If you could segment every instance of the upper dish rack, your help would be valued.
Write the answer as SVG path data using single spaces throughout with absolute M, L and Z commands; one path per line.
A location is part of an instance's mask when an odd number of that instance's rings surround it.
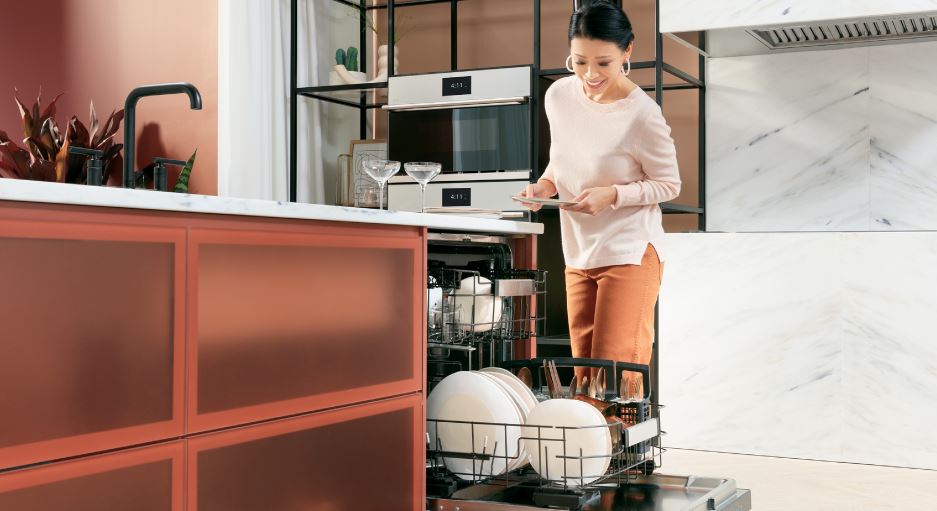
M 541 335 L 545 325 L 546 272 L 542 270 L 507 269 L 484 272 L 464 269 L 442 268 L 432 268 L 428 270 L 427 310 L 428 340 L 431 345 L 472 345 L 484 342 L 522 340 Z

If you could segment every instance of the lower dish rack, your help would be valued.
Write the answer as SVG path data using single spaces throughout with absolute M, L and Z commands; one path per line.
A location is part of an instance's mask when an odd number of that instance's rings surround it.
M 465 505 L 473 501 L 497 501 L 503 499 L 531 507 L 557 507 L 567 509 L 579 509 L 603 488 L 627 486 L 651 474 L 660 466 L 663 450 L 660 446 L 660 406 L 643 397 L 624 399 L 612 396 L 618 393 L 613 389 L 601 400 L 594 400 L 608 405 L 600 408 L 606 424 L 582 426 L 563 426 L 535 424 L 529 421 L 525 424 L 427 419 L 427 495 L 437 510 L 468 509 Z M 569 365 L 582 366 L 609 365 L 614 375 L 630 369 L 648 374 L 647 366 L 583 359 L 556 359 Z M 503 362 L 503 368 L 539 367 L 543 359 Z M 448 432 L 447 439 L 464 434 L 457 443 L 463 448 L 453 448 L 441 441 L 443 428 Z M 610 444 L 602 444 L 601 438 L 607 438 Z

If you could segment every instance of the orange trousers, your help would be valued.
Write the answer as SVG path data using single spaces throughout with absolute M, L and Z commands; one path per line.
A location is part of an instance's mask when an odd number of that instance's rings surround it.
M 649 243 L 640 265 L 618 265 L 584 270 L 567 267 L 565 272 L 568 318 L 572 352 L 573 357 L 604 359 L 648 365 L 651 360 L 654 337 L 654 310 L 661 282 L 663 267 L 653 246 Z M 627 391 L 633 395 L 641 391 L 641 377 L 639 373 L 624 373 L 631 380 L 625 383 L 631 387 Z M 587 369 L 576 369 L 580 382 L 585 375 L 592 376 Z

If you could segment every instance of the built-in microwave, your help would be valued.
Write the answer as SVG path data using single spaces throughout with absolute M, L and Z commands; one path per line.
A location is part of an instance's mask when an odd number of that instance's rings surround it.
M 532 154 L 531 66 L 522 66 L 454 72 L 399 76 L 389 78 L 388 90 L 388 158 L 401 162 L 428 161 L 442 163 L 442 172 L 426 188 L 426 207 L 461 206 L 509 211 L 523 209 L 510 199 L 530 181 Z M 420 209 L 420 190 L 418 184 L 402 172 L 390 180 L 388 200 L 389 209 L 416 211 Z

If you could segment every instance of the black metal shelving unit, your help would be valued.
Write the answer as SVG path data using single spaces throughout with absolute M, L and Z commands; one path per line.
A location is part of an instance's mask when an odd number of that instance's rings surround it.
M 289 200 L 294 203 L 297 199 L 297 155 L 298 133 L 297 129 L 298 101 L 301 97 L 324 101 L 359 109 L 359 136 L 363 139 L 367 138 L 367 114 L 369 110 L 382 107 L 384 103 L 374 100 L 378 91 L 387 89 L 387 82 L 379 82 L 344 85 L 310 86 L 299 87 L 297 75 L 298 57 L 298 2 L 311 0 L 291 0 L 290 77 L 290 117 Z M 457 70 L 457 4 L 463 0 L 404 0 L 400 1 L 388 0 L 380 4 L 369 4 L 367 0 L 332 0 L 332 1 L 358 10 L 360 35 L 359 46 L 360 68 L 367 69 L 367 38 L 366 13 L 370 11 L 387 9 L 387 20 L 388 56 L 394 56 L 394 12 L 396 8 L 445 3 L 451 4 L 451 70 Z M 395 72 L 393 58 L 388 57 L 388 77 L 394 76 Z M 359 93 L 356 101 L 348 98 L 355 92 Z
M 301 97 L 319 100 L 359 109 L 359 137 L 367 138 L 367 114 L 369 110 L 382 107 L 383 103 L 375 100 L 378 91 L 386 90 L 387 82 L 344 85 L 300 87 L 297 80 L 298 52 L 298 2 L 312 0 L 291 0 L 290 77 L 290 121 L 289 200 L 295 202 L 297 198 L 297 147 L 298 141 L 297 118 L 298 102 Z M 631 69 L 655 69 L 655 85 L 641 87 L 648 91 L 654 91 L 657 102 L 663 107 L 664 91 L 694 89 L 699 90 L 699 189 L 698 206 L 665 203 L 660 206 L 665 214 L 698 214 L 698 229 L 705 232 L 705 61 L 703 56 L 699 57 L 698 78 L 664 61 L 663 54 L 663 37 L 659 31 L 659 0 L 655 0 L 655 61 L 632 62 Z M 388 56 L 394 55 L 394 13 L 396 8 L 445 3 L 450 3 L 450 71 L 458 70 L 457 51 L 458 3 L 466 0 L 388 0 L 384 3 L 369 5 L 367 0 L 331 0 L 359 11 L 360 34 L 359 49 L 361 69 L 367 69 L 367 29 L 365 16 L 368 11 L 387 9 Z M 535 179 L 539 177 L 542 167 L 539 156 L 540 132 L 540 80 L 561 77 L 570 74 L 565 68 L 542 70 L 540 54 L 541 0 L 532 0 L 533 20 L 533 77 L 531 102 L 533 143 L 531 160 Z M 665 72 L 683 82 L 675 84 L 663 84 Z M 388 58 L 388 77 L 395 75 L 393 58 Z
M 631 62 L 631 70 L 655 69 L 655 84 L 641 86 L 646 92 L 654 92 L 657 103 L 663 108 L 664 92 L 676 90 L 699 90 L 699 155 L 698 170 L 699 180 L 698 207 L 673 203 L 660 204 L 663 214 L 698 214 L 698 229 L 705 232 L 705 59 L 702 55 L 698 57 L 698 78 L 664 61 L 663 50 L 663 37 L 659 29 L 659 0 L 655 0 L 655 60 Z M 566 68 L 540 69 L 539 34 L 539 0 L 535 8 L 535 17 L 534 66 L 541 78 L 552 79 L 570 75 Z M 683 81 L 681 83 L 664 84 L 664 73 Z M 535 147 L 535 168 L 539 174 L 542 166 L 539 161 L 539 149 Z M 539 144 L 539 126 L 535 125 L 535 144 Z

